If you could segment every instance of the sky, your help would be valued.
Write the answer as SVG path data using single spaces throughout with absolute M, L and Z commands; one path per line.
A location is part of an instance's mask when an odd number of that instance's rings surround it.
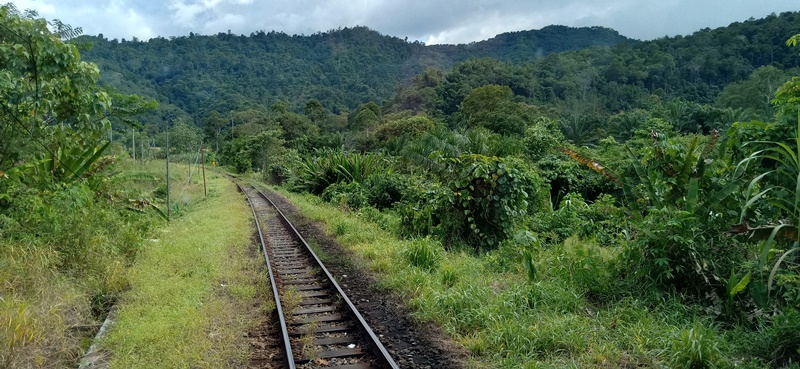
M 102 34 L 107 38 L 146 40 L 158 36 L 165 37 L 226 32 L 248 35 L 259 30 L 283 32 L 289 34 L 311 34 L 344 27 L 365 26 L 384 34 L 431 44 L 454 44 L 485 40 L 504 32 L 537 29 L 553 24 L 577 27 L 588 26 L 603 26 L 617 30 L 624 36 L 645 40 L 681 34 L 687 35 L 706 27 L 714 28 L 726 26 L 730 23 L 787 11 L 800 11 L 800 2 L 795 0 L 478 0 L 190 0 L 18 0 L 12 2 L 19 10 L 32 9 L 48 20 L 56 18 L 75 27 L 82 27 L 84 34 L 92 35 Z

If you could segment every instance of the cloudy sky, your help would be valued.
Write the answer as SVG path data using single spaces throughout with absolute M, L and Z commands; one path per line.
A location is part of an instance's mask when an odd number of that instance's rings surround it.
M 157 36 L 181 36 L 189 33 L 214 34 L 230 30 L 234 33 L 248 35 L 256 30 L 281 31 L 290 34 L 307 34 L 363 24 L 384 34 L 432 43 L 463 43 L 488 39 L 499 33 L 519 30 L 538 29 L 551 24 L 574 26 L 603 26 L 615 29 L 625 36 L 644 40 L 679 34 L 688 34 L 705 27 L 715 28 L 752 17 L 760 18 L 772 13 L 800 10 L 800 2 L 795 0 L 412 0 L 20 0 L 12 2 L 20 9 L 34 9 L 47 19 L 57 18 L 66 23 L 83 28 L 85 34 L 102 34 L 109 39 L 137 37 L 144 40 Z

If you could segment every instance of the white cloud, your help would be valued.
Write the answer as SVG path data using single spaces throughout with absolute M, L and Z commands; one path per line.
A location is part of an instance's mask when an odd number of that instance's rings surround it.
M 177 2 L 169 5 L 169 9 L 174 11 L 173 18 L 176 24 L 187 27 L 192 27 L 196 26 L 196 17 L 206 9 L 202 4 L 186 4 L 182 1 Z
M 752 17 L 760 18 L 774 12 L 797 10 L 796 0 L 773 0 L 758 2 L 751 0 L 661 0 L 657 1 L 623 0 L 468 0 L 170 0 L 163 1 L 136 0 L 16 0 L 19 9 L 33 8 L 48 19 L 57 18 L 76 27 L 82 27 L 87 34 L 101 33 L 112 38 L 129 38 L 133 36 L 145 39 L 158 35 L 167 37 L 186 35 L 190 32 L 210 34 L 231 30 L 238 33 L 247 34 L 259 30 L 284 32 L 290 34 L 307 34 L 363 24 L 385 34 L 435 43 L 462 43 L 487 39 L 498 33 L 539 28 L 552 24 L 575 26 L 603 26 L 612 28 L 629 37 L 648 39 L 665 35 L 689 34 L 703 27 L 717 27 Z
M 237 33 L 241 33 L 241 26 L 247 23 L 247 19 L 243 15 L 233 14 L 226 14 L 221 17 L 205 24 L 203 28 L 205 33 L 210 34 L 212 33 L 223 32 L 223 30 L 237 30 Z

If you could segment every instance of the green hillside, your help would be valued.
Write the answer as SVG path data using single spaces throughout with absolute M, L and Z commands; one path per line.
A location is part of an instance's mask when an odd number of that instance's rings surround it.
M 83 36 L 80 41 L 93 43 L 93 48 L 82 53 L 84 59 L 98 64 L 104 73 L 102 81 L 124 92 L 156 97 L 162 103 L 169 103 L 196 118 L 204 117 L 212 110 L 225 112 L 257 105 L 268 106 L 279 100 L 289 101 L 293 107 L 300 107 L 312 98 L 319 100 L 325 107 L 335 112 L 352 109 L 366 101 L 381 101 L 391 96 L 396 86 L 428 68 L 448 69 L 453 63 L 473 57 L 491 57 L 512 61 L 532 61 L 550 53 L 630 41 L 613 30 L 601 28 L 576 28 L 553 26 L 537 31 L 527 31 L 500 35 L 491 40 L 465 45 L 442 45 L 430 46 L 384 35 L 364 27 L 347 28 L 305 36 L 262 31 L 246 36 L 221 33 L 209 36 L 193 35 L 169 39 L 155 38 L 148 41 L 107 40 L 102 36 Z M 168 118 L 181 113 L 167 110 L 160 115 Z

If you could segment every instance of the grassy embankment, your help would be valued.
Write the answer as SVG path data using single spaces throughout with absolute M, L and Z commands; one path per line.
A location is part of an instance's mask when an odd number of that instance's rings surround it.
M 254 324 L 259 308 L 253 304 L 255 298 L 266 292 L 266 286 L 258 259 L 247 256 L 251 233 L 250 211 L 233 184 L 222 176 L 209 173 L 209 198 L 192 206 L 190 211 L 159 231 L 155 238 L 146 242 L 140 255 L 129 274 L 131 288 L 122 297 L 117 321 L 105 345 L 111 351 L 111 368 L 215 368 L 244 366 L 248 359 L 248 344 L 243 334 Z M 202 180 L 198 191 L 202 196 Z
M 0 199 L 5 195 L 4 212 L 0 217 L 0 368 L 73 367 L 86 348 L 94 331 L 103 319 L 108 308 L 128 286 L 127 269 L 139 252 L 144 239 L 151 238 L 152 232 L 165 224 L 155 211 L 148 209 L 142 213 L 130 210 L 131 200 L 156 198 L 159 191 L 164 192 L 164 162 L 134 162 L 125 158 L 125 153 L 118 153 L 114 170 L 122 174 L 103 177 L 94 188 L 81 181 L 30 186 L 0 177 Z M 178 207 L 184 211 L 199 198 L 193 190 L 198 180 L 194 177 Z M 185 184 L 188 177 L 187 166 L 175 165 L 172 178 L 177 183 Z M 183 187 L 174 186 L 173 192 Z
M 531 281 L 515 247 L 502 248 L 481 257 L 468 252 L 446 251 L 434 240 L 399 240 L 391 230 L 398 219 L 372 210 L 355 213 L 345 212 L 310 195 L 299 195 L 276 189 L 292 200 L 312 220 L 322 222 L 344 247 L 362 259 L 353 263 L 361 263 L 377 274 L 382 286 L 401 296 L 409 304 L 418 320 L 439 324 L 473 355 L 470 361 L 472 367 L 527 368 L 565 368 L 661 367 L 684 362 L 694 355 L 704 355 L 721 366 L 764 367 L 757 362 L 750 362 L 741 355 L 758 335 L 741 329 L 723 332 L 709 322 L 695 317 L 706 316 L 701 305 L 685 305 L 676 298 L 634 287 L 629 291 L 609 291 L 608 296 L 598 296 L 594 291 L 612 288 L 611 274 L 603 272 L 616 259 L 613 251 L 572 237 L 559 247 L 538 249 L 533 257 L 536 274 Z

